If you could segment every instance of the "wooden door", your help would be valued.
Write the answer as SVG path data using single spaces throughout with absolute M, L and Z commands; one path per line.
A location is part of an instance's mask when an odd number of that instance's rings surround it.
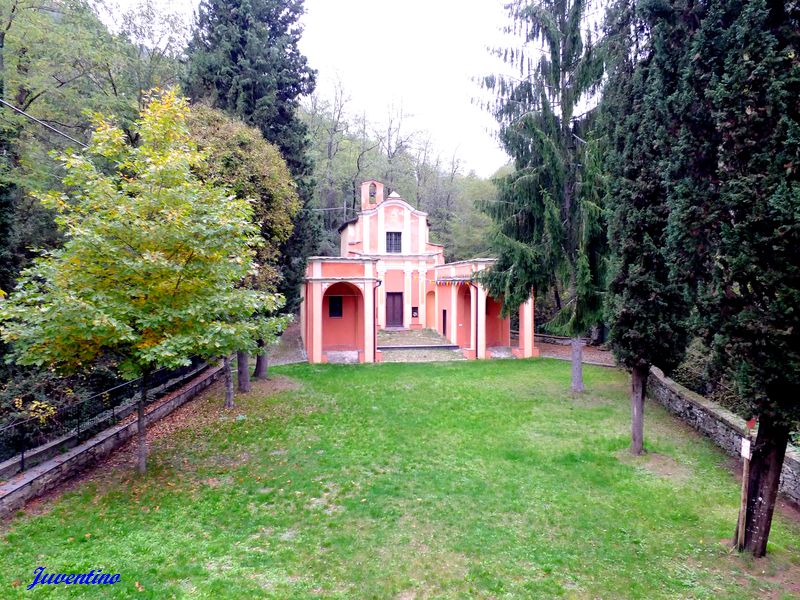
M 403 293 L 392 293 L 386 292 L 386 327 L 403 327 Z

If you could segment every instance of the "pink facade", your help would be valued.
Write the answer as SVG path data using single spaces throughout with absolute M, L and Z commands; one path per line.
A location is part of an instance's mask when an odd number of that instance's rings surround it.
M 309 257 L 302 293 L 301 330 L 309 361 L 313 363 L 326 362 L 345 354 L 362 362 L 380 362 L 380 352 L 377 346 L 377 330 L 384 328 L 409 329 L 434 329 L 460 347 L 467 358 L 487 358 L 487 348 L 511 346 L 510 322 L 500 315 L 501 302 L 488 296 L 486 290 L 474 279 L 477 272 L 491 265 L 492 259 L 478 259 L 445 264 L 442 246 L 429 242 L 427 214 L 412 207 L 395 192 L 384 199 L 384 185 L 376 181 L 367 181 L 361 185 L 361 209 L 357 217 L 341 226 L 340 257 Z M 517 357 L 537 356 L 538 352 L 533 343 L 533 295 L 520 309 L 519 341 L 512 350 Z

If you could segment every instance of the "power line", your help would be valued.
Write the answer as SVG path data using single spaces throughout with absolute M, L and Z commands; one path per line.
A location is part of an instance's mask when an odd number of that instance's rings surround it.
M 24 116 L 34 122 L 84 148 L 89 148 L 86 144 L 66 134 L 46 123 L 29 114 L 21 109 L 9 103 L 2 99 L 0 99 L 1 104 Z

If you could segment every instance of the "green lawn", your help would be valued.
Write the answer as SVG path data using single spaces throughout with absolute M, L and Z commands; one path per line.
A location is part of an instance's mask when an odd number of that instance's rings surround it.
M 768 560 L 751 561 L 730 555 L 720 541 L 733 533 L 739 488 L 721 452 L 650 403 L 646 413 L 646 442 L 655 454 L 641 461 L 627 456 L 628 432 L 627 377 L 616 370 L 585 367 L 588 392 L 574 399 L 568 392 L 569 363 L 552 360 L 410 364 L 276 367 L 272 375 L 296 380 L 297 386 L 269 395 L 259 386 L 231 413 L 222 413 L 219 388 L 192 404 L 189 425 L 156 440 L 148 476 L 140 479 L 125 469 L 105 470 L 30 516 L 21 515 L 3 527 L 0 548 L 0 598 L 55 596 L 162 598 L 551 598 L 789 598 L 800 570 L 800 526 L 776 516 Z M 85 572 L 93 568 L 122 574 L 115 586 L 45 586 L 24 590 L 38 565 L 50 572 Z

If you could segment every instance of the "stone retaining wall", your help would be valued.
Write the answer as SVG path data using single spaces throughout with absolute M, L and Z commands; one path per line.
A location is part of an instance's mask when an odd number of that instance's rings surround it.
M 75 447 L 81 441 L 77 429 L 69 433 L 25 452 L 24 459 L 25 468 L 30 468 L 56 456 L 71 448 Z M 114 423 L 119 422 L 137 410 L 136 396 L 138 392 L 112 411 L 107 409 L 104 416 L 96 417 L 89 420 L 91 424 L 88 429 L 84 429 L 84 435 L 95 433 L 106 429 Z M 208 365 L 204 365 L 191 373 L 170 380 L 161 385 L 149 390 L 149 396 L 162 396 L 182 385 L 184 381 L 195 378 L 206 369 Z M 21 471 L 21 460 L 19 454 L 0 463 L 0 481 L 8 479 Z M 157 397 L 153 402 L 159 402 Z
M 647 390 L 649 396 L 664 405 L 669 411 L 694 428 L 708 436 L 729 455 L 739 457 L 741 450 L 741 439 L 746 433 L 746 425 L 744 420 L 728 410 L 666 377 L 660 369 L 653 367 L 649 376 Z M 780 490 L 786 497 L 796 503 L 800 503 L 800 452 L 791 444 L 787 449 L 781 477 Z
M 534 333 L 534 343 L 545 343 L 550 344 L 570 346 L 572 342 L 572 338 L 568 337 L 546 334 Z M 585 346 L 590 344 L 590 338 L 580 338 Z
M 27 501 L 39 496 L 56 487 L 94 462 L 107 455 L 138 433 L 137 423 L 134 419 L 131 423 L 117 426 L 104 431 L 58 456 L 32 468 L 0 484 L 0 518 L 24 506 Z M 222 367 L 210 367 L 173 397 L 159 405 L 145 416 L 147 425 L 155 422 L 166 416 L 208 387 L 222 374 Z

